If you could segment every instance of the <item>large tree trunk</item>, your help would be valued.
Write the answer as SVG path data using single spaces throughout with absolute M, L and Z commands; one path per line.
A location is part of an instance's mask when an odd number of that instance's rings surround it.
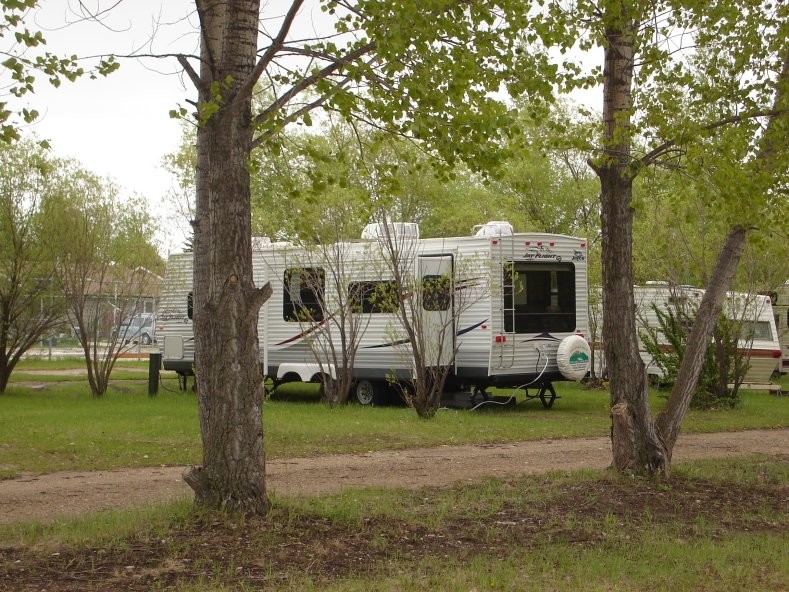
M 592 165 L 601 181 L 602 260 L 603 282 L 603 338 L 612 399 L 612 439 L 615 467 L 621 471 L 646 472 L 650 473 L 665 470 L 666 452 L 656 433 L 648 399 L 647 376 L 639 352 L 633 291 L 632 248 L 632 230 L 633 210 L 631 203 L 633 180 L 636 173 L 631 160 L 630 115 L 632 107 L 631 87 L 634 67 L 636 19 L 629 20 L 627 14 L 619 14 L 616 23 L 606 29 L 603 118 L 605 147 L 602 159 Z
M 195 366 L 203 447 L 203 465 L 191 471 L 186 480 L 195 491 L 197 505 L 248 513 L 265 513 L 269 507 L 265 479 L 264 437 L 261 418 L 263 395 L 262 376 L 258 352 L 257 315 L 260 307 L 270 293 L 270 288 L 256 289 L 253 282 L 251 239 L 250 177 L 247 167 L 252 144 L 250 96 L 238 96 L 240 86 L 250 77 L 256 60 L 259 8 L 258 0 L 235 1 L 197 0 L 202 27 L 201 64 L 199 87 L 200 105 L 204 119 L 197 135 L 197 190 L 194 247 L 194 310 Z
M 696 319 L 675 386 L 666 409 L 655 423 L 649 410 L 646 371 L 639 356 L 633 292 L 632 253 L 632 185 L 639 166 L 650 163 L 663 149 L 654 151 L 638 163 L 631 155 L 630 125 L 633 106 L 631 91 L 636 51 L 635 35 L 644 15 L 630 13 L 626 2 L 604 4 L 605 38 L 603 128 L 604 143 L 602 156 L 590 164 L 601 179 L 601 208 L 603 276 L 603 337 L 612 398 L 612 438 L 615 467 L 621 470 L 649 473 L 668 472 L 673 448 L 704 362 L 704 352 L 709 343 L 726 291 L 730 286 L 745 244 L 746 229 L 736 225 L 730 232 Z M 789 51 L 785 51 L 782 67 L 776 87 L 777 91 L 766 129 L 761 138 L 759 152 L 752 163 L 755 179 L 763 179 L 765 192 L 773 180 L 775 165 L 774 160 L 785 148 L 785 128 L 789 70 Z

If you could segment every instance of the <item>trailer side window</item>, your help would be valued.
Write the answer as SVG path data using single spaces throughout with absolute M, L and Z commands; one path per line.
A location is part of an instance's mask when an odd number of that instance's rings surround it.
M 398 311 L 399 305 L 399 300 L 397 287 L 395 281 L 364 281 L 350 283 L 348 287 L 348 298 L 352 311 L 359 313 L 394 313 Z
M 504 267 L 503 307 L 505 332 L 523 333 L 568 332 L 576 331 L 576 321 L 575 268 L 572 263 L 541 263 L 516 261 Z
M 285 270 L 284 277 L 283 314 L 284 320 L 291 322 L 305 321 L 314 322 L 323 320 L 324 316 L 325 271 L 320 268 L 293 268 Z
M 771 328 L 769 322 L 763 321 L 755 321 L 754 323 L 746 323 L 744 334 L 744 339 L 749 340 L 765 340 L 769 341 L 773 339 Z

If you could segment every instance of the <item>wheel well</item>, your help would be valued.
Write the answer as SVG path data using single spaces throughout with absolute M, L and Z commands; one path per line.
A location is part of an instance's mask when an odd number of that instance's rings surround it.
M 302 381 L 301 377 L 297 373 L 293 372 L 288 372 L 282 377 L 277 381 L 280 383 L 294 382 L 298 382 Z

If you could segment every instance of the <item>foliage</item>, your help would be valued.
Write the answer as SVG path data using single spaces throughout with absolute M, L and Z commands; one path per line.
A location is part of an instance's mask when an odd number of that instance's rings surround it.
M 89 70 L 85 70 L 84 61 L 76 55 L 58 56 L 43 49 L 47 42 L 41 31 L 30 30 L 24 21 L 39 4 L 39 0 L 1 0 L 2 18 L 0 22 L 0 41 L 5 45 L 0 50 L 2 58 L 2 73 L 6 79 L 3 85 L 7 99 L 0 102 L 0 140 L 7 143 L 20 138 L 19 128 L 36 120 L 40 114 L 35 108 L 14 105 L 12 101 L 34 94 L 38 75 L 44 76 L 52 86 L 58 87 L 64 79 L 72 82 L 85 74 L 93 78 L 108 75 L 120 66 L 114 56 L 100 57 Z M 47 142 L 40 142 L 46 148 Z
M 63 162 L 58 170 L 57 183 L 45 197 L 43 207 L 45 214 L 45 230 L 56 275 L 64 295 L 70 323 L 80 342 L 88 371 L 88 379 L 94 396 L 101 396 L 106 392 L 112 368 L 121 353 L 134 345 L 125 341 L 120 329 L 125 320 L 146 311 L 144 304 L 146 299 L 151 300 L 153 287 L 159 279 L 162 263 L 151 240 L 152 221 L 142 202 L 121 202 L 114 186 L 80 168 L 75 162 Z
M 429 153 L 423 143 L 381 132 L 360 122 L 328 122 L 309 129 L 287 129 L 278 136 L 278 151 L 271 151 L 264 142 L 251 156 L 253 234 L 314 244 L 357 238 L 375 210 L 386 211 L 391 220 L 419 223 L 422 237 L 469 235 L 477 224 L 496 219 L 508 220 L 520 231 L 556 232 L 589 237 L 590 246 L 599 245 L 599 222 L 597 191 L 581 151 L 557 141 L 545 143 L 544 138 L 579 115 L 570 106 L 554 109 L 522 106 L 518 131 L 511 131 L 507 156 L 488 177 L 475 173 L 459 163 L 450 168 L 438 155 Z M 180 149 L 165 156 L 165 166 L 175 177 L 178 187 L 171 196 L 175 207 L 184 222 L 194 217 L 191 195 L 194 191 L 194 132 L 185 126 Z M 590 133 L 588 127 L 576 122 L 577 133 Z
M 706 351 L 699 380 L 691 400 L 691 407 L 699 409 L 733 408 L 740 402 L 739 386 L 747 370 L 747 360 L 738 353 L 738 342 L 741 324 L 722 315 L 718 319 L 713 339 Z M 696 311 L 691 311 L 679 306 L 669 306 L 664 310 L 652 303 L 652 310 L 655 314 L 658 322 L 657 327 L 650 327 L 640 333 L 644 348 L 663 373 L 662 382 L 672 385 L 676 382 L 680 366 L 684 355 L 689 333 Z
M 63 301 L 54 276 L 54 271 L 47 247 L 47 236 L 44 230 L 41 199 L 50 186 L 49 172 L 54 165 L 41 148 L 27 141 L 11 145 L 0 143 L 0 265 L 0 392 L 4 392 L 8 380 L 15 367 L 27 350 L 62 323 Z

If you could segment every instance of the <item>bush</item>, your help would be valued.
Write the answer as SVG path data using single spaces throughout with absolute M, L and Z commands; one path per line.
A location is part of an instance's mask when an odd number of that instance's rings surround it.
M 708 347 L 696 390 L 691 401 L 691 408 L 708 409 L 720 407 L 733 408 L 739 403 L 739 387 L 747 370 L 747 361 L 737 353 L 738 336 L 740 331 L 740 323 L 721 316 L 717 322 L 712 341 Z M 651 355 L 655 363 L 664 373 L 663 382 L 672 386 L 676 381 L 680 365 L 684 354 L 693 320 L 691 313 L 681 308 L 670 308 L 663 310 L 653 304 L 653 308 L 658 320 L 658 327 L 648 329 L 641 334 L 641 339 L 647 352 Z

